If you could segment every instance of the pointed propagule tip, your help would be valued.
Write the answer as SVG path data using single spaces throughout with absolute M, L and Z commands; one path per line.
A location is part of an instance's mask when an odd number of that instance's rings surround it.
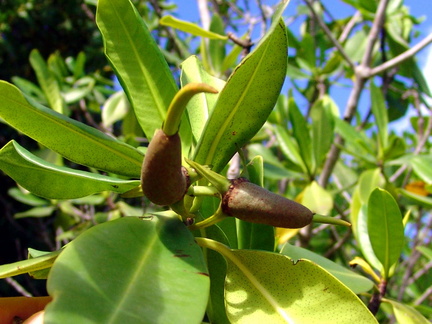
M 349 227 L 353 226 L 348 222 L 341 219 L 336 218 L 328 216 L 326 216 L 318 214 L 314 214 L 312 218 L 312 221 L 318 223 L 330 224 L 335 225 L 339 225 Z

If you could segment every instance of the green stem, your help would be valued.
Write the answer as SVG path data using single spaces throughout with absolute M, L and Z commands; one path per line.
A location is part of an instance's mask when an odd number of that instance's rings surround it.
M 217 197 L 220 195 L 218 190 L 217 189 L 217 188 L 209 186 L 192 186 L 190 187 L 189 188 L 187 194 L 193 196 L 212 196 Z
M 313 217 L 312 221 L 318 223 L 330 224 L 335 225 L 339 225 L 344 226 L 351 227 L 351 225 L 349 222 L 336 218 L 322 215 L 316 214 L 314 214 Z
M 204 228 L 208 227 L 217 223 L 221 221 L 227 217 L 222 211 L 220 206 L 219 208 L 215 214 L 209 217 L 204 220 L 190 226 L 189 227 L 190 230 L 200 230 Z
M 206 84 L 202 83 L 189 83 L 179 90 L 172 100 L 168 109 L 166 118 L 164 123 L 162 127 L 163 131 L 167 136 L 171 136 L 177 133 L 179 129 L 180 122 L 184 111 L 188 103 L 192 97 L 196 94 L 204 92 L 209 93 L 219 93 L 216 89 Z
M 213 171 L 209 168 L 205 166 L 203 166 L 193 161 L 186 158 L 185 157 L 186 162 L 193 168 L 197 171 L 196 172 L 206 179 L 222 194 L 223 194 L 228 191 L 229 188 L 231 184 L 229 180 L 228 180 L 223 176 Z

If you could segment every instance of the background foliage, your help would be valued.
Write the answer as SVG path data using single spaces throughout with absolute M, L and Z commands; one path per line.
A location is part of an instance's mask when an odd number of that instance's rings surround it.
M 263 156 L 265 178 L 260 180 L 266 188 L 296 200 L 321 214 L 336 216 L 354 223 L 353 230 L 323 225 L 307 227 L 301 230 L 276 230 L 277 250 L 288 251 L 291 246 L 306 248 L 346 267 L 349 263 L 373 280 L 381 290 L 362 298 L 371 305 L 374 298 L 388 298 L 376 315 L 380 322 L 393 322 L 401 304 L 391 304 L 397 301 L 414 306 L 427 318 L 431 319 L 432 265 L 430 242 L 432 236 L 431 193 L 432 174 L 428 166 L 432 161 L 430 141 L 432 126 L 429 103 L 430 92 L 415 58 L 405 52 L 419 43 L 425 45 L 430 42 L 430 36 L 420 35 L 416 27 L 422 20 L 412 16 L 403 1 L 346 1 L 352 8 L 352 16 L 334 20 L 332 13 L 336 8 L 311 1 L 292 3 L 289 8 L 292 15 L 285 18 L 289 41 L 288 79 L 277 104 L 265 125 L 244 149 L 245 157 Z M 95 23 L 95 3 L 88 1 L 71 1 L 61 6 L 53 1 L 13 1 L 2 5 L 0 25 L 0 61 L 3 79 L 11 81 L 32 98 L 56 111 L 117 137 L 128 144 L 145 147 L 151 135 L 143 132 L 124 94 L 114 87 L 113 72 L 103 53 L 102 40 Z M 73 200 L 43 199 L 22 190 L 7 176 L 1 175 L 0 201 L 4 215 L 0 219 L 1 264 L 27 259 L 27 247 L 47 251 L 55 250 L 92 226 L 117 218 L 160 210 L 145 199 L 120 198 L 118 194 L 105 192 Z M 226 79 L 242 56 L 242 48 L 225 40 L 194 37 L 191 31 L 186 32 L 159 24 L 160 17 L 177 12 L 174 4 L 156 1 L 133 1 L 163 53 L 178 83 L 187 81 L 187 75 L 180 75 L 179 64 L 195 53 L 199 56 L 206 71 L 217 78 Z M 208 3 L 207 9 L 200 8 L 201 26 L 220 34 L 231 32 L 240 38 L 246 30 L 252 32 L 252 41 L 256 42 L 269 26 L 274 9 L 258 1 L 258 6 L 235 0 Z M 3 124 L 0 130 L 0 143 L 2 147 L 12 139 L 45 160 L 61 166 L 85 168 L 63 158 Z M 0 296 L 8 296 L 24 294 L 45 295 L 45 282 L 20 276 L 0 282 Z M 405 117 L 411 110 L 416 114 L 410 120 L 411 127 L 403 132 L 392 130 L 391 122 Z M 227 171 L 230 176 L 241 173 L 239 158 L 235 158 Z M 274 242 L 261 242 L 255 246 L 247 246 L 247 239 L 238 248 L 274 247 Z M 340 103 L 337 91 L 347 91 L 347 102 Z M 388 213 L 384 213 L 376 202 L 385 202 Z M 388 233 L 393 234 L 386 242 L 380 239 Z M 397 224 L 402 217 L 405 230 Z M 229 223 L 220 227 L 229 232 Z

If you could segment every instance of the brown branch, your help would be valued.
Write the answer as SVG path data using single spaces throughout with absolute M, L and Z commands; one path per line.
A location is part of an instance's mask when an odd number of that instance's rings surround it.
M 392 59 L 370 70 L 369 71 L 369 77 L 371 77 L 391 68 L 396 66 L 406 60 L 412 57 L 425 47 L 431 43 L 432 43 L 432 33 L 431 33 L 416 45 L 404 52 Z
M 379 283 L 378 287 L 378 291 L 373 294 L 369 302 L 368 307 L 368 308 L 373 315 L 376 315 L 379 309 L 382 299 L 385 295 L 387 288 L 387 280 L 383 280 Z
M 341 44 L 335 37 L 331 31 L 329 29 L 325 23 L 317 13 L 313 7 L 313 4 L 309 1 L 311 0 L 305 0 L 305 1 L 311 12 L 314 18 L 318 23 L 325 33 L 330 40 L 337 49 L 348 64 L 352 69 L 355 69 L 355 64 L 348 55 L 345 51 Z
M 365 52 L 360 65 L 355 68 L 355 81 L 347 103 L 344 115 L 344 119 L 346 122 L 350 122 L 355 114 L 361 93 L 369 76 L 370 65 L 372 60 L 373 49 L 378 38 L 379 32 L 383 26 L 386 8 L 388 4 L 389 0 L 382 0 L 379 4 L 372 27 L 369 33 Z M 339 135 L 337 135 L 328 155 L 318 182 L 321 186 L 326 187 L 340 154 L 340 149 L 344 144 L 343 138 Z

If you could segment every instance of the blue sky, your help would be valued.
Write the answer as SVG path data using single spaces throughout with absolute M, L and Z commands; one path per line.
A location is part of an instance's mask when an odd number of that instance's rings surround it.
M 432 12 L 432 0 L 405 0 L 404 3 L 409 9 L 412 16 L 419 17 L 424 17 L 424 21 L 420 25 L 416 27 L 420 32 L 419 37 L 412 42 L 415 44 L 425 36 L 432 32 L 432 17 L 427 15 Z M 178 7 L 177 14 L 179 18 L 199 23 L 199 18 L 197 6 L 197 1 L 191 0 L 175 0 L 173 1 Z M 430 87 L 432 88 L 432 46 L 430 45 L 417 54 L 417 58 L 421 69 L 423 69 L 425 77 L 428 81 Z M 346 17 L 353 13 L 353 8 L 340 0 L 321 0 L 334 17 L 339 18 Z M 349 93 L 349 88 L 346 92 L 337 90 L 337 94 L 332 93 L 333 98 L 341 108 L 345 105 L 347 97 Z M 286 10 L 284 16 L 286 18 L 295 14 L 296 7 L 300 4 L 304 4 L 304 0 L 291 0 L 291 3 Z M 399 131 L 409 129 L 409 122 L 405 119 L 393 123 L 392 128 Z M 363 111 L 369 104 L 369 99 L 365 93 L 360 103 L 360 110 L 363 106 Z M 280 1 L 275 0 L 261 0 L 264 5 L 274 5 Z M 250 8 L 256 8 L 257 0 L 249 0 Z M 294 25 L 290 27 L 295 29 L 299 26 Z M 294 30 L 295 34 L 298 31 Z M 257 33 L 257 37 L 260 35 Z

